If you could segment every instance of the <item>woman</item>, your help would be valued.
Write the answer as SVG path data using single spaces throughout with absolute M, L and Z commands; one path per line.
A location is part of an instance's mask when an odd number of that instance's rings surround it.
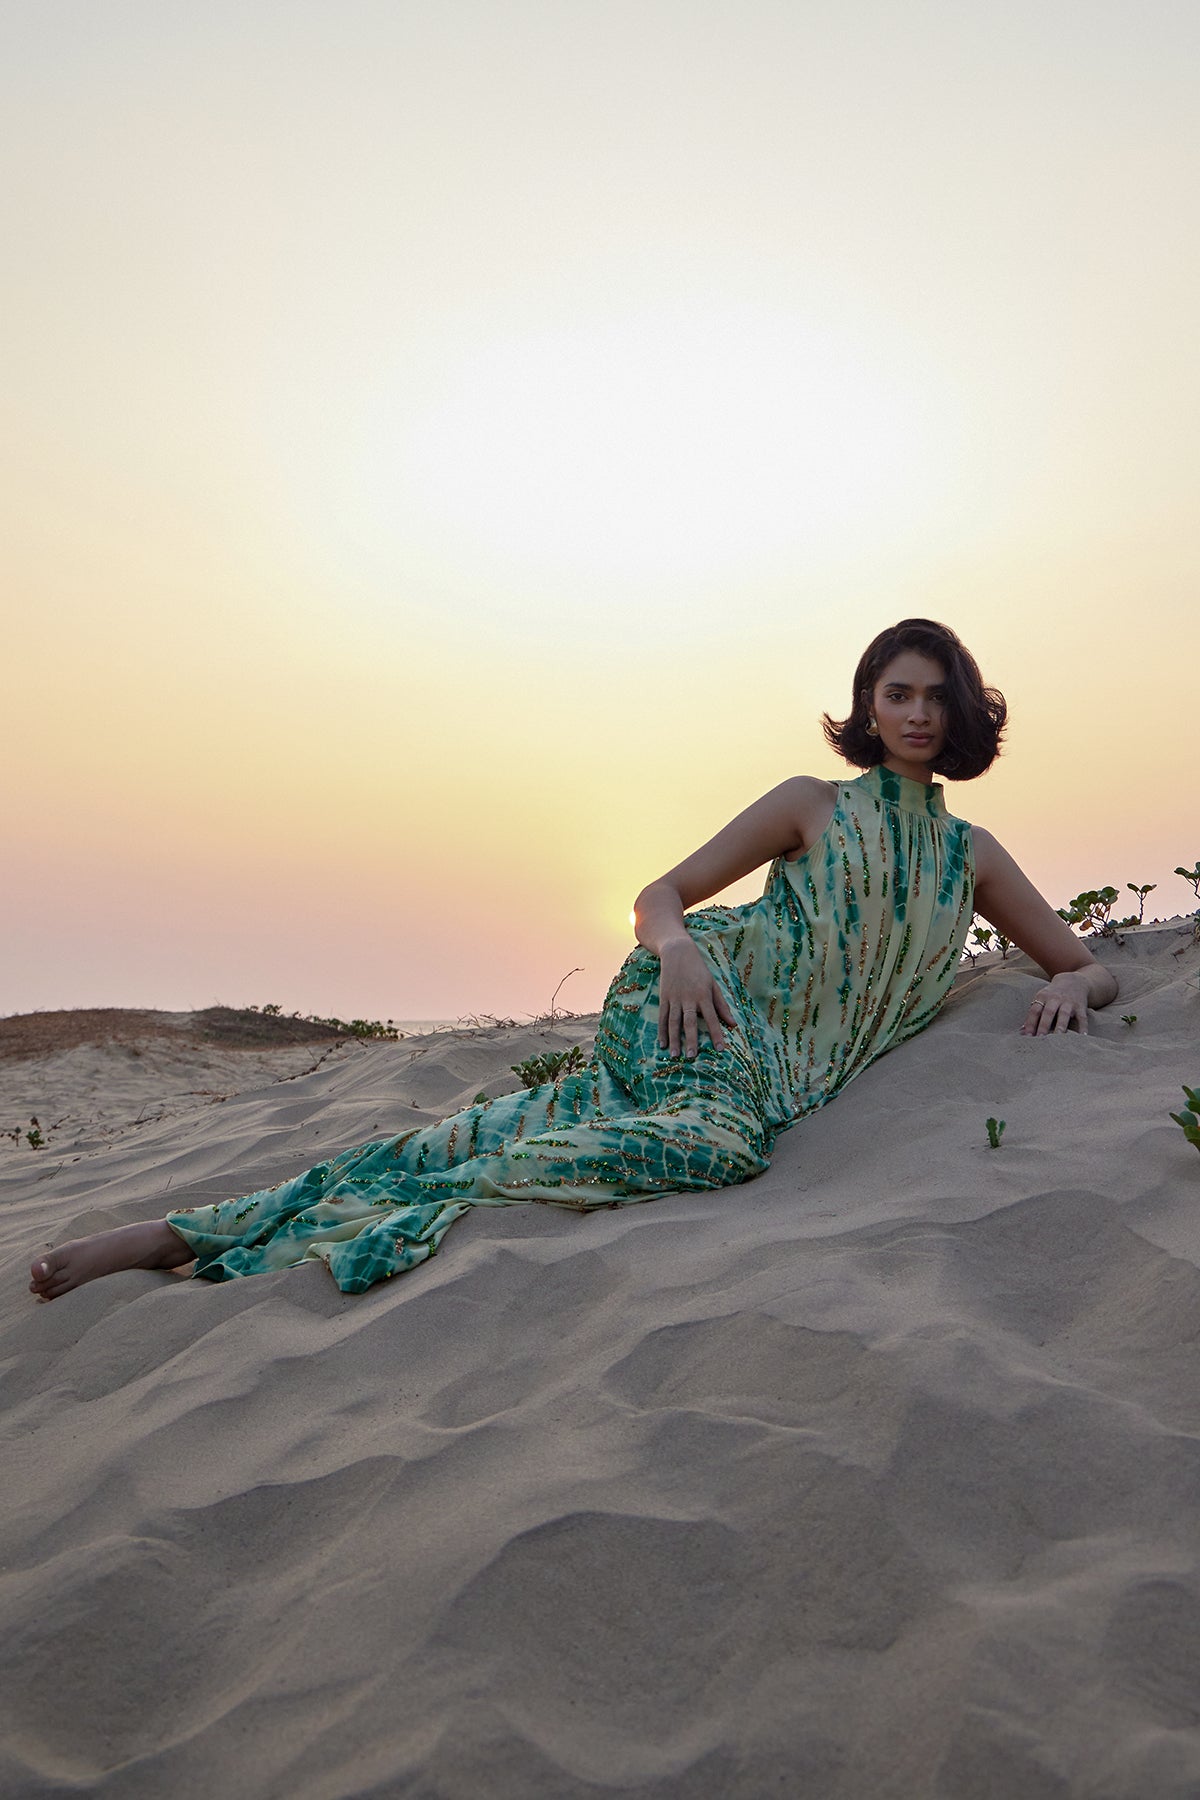
M 638 944 L 609 989 L 589 1067 L 560 1081 L 477 1105 L 434 1125 L 353 1149 L 269 1191 L 128 1226 L 62 1246 L 33 1264 L 31 1291 L 49 1300 L 98 1275 L 129 1267 L 175 1267 L 197 1258 L 196 1273 L 214 1280 L 323 1259 L 344 1291 L 360 1291 L 431 1256 L 451 1222 L 472 1206 L 538 1200 L 582 1209 L 743 1182 L 766 1167 L 778 1131 L 825 1103 L 874 1059 L 933 1020 L 952 982 L 976 910 L 1047 972 L 1021 1028 L 1027 1036 L 1087 1029 L 1088 1009 L 1109 1004 L 1117 986 L 989 834 L 947 814 L 934 773 L 967 780 L 984 772 L 997 756 L 1007 708 L 951 630 L 915 618 L 879 634 L 859 662 L 849 717 L 823 721 L 829 744 L 865 773 L 853 780 L 789 779 L 749 807 L 697 852 L 642 891 L 635 910 Z M 767 861 L 771 864 L 764 895 L 748 906 L 692 908 Z

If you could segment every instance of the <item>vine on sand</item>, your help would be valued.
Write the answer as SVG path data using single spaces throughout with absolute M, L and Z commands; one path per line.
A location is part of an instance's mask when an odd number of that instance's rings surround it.
M 1169 1115 L 1183 1130 L 1188 1141 L 1200 1151 L 1200 1087 L 1193 1089 L 1184 1084 L 1183 1088 L 1187 1105 L 1178 1113 L 1173 1112 Z

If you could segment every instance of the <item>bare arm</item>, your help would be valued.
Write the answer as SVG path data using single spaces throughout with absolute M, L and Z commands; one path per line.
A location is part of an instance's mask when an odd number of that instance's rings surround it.
M 976 857 L 975 907 L 977 911 L 1028 955 L 1051 978 L 1034 998 L 1021 1031 L 1026 1035 L 1045 1035 L 1052 1031 L 1067 1031 L 1073 1021 L 1086 1034 L 1088 1009 L 1107 1006 L 1118 992 L 1115 976 L 1098 961 L 1045 900 L 1008 853 L 988 831 L 973 828 Z
M 703 1021 L 716 1049 L 724 1047 L 723 1025 L 735 1020 L 713 979 L 709 965 L 687 933 L 683 914 L 774 857 L 803 850 L 821 834 L 832 815 L 836 792 L 834 783 L 807 777 L 793 777 L 754 802 L 691 856 L 643 889 L 635 904 L 635 931 L 639 942 L 659 956 L 661 962 L 659 1043 L 678 1056 L 682 1045 L 688 1057 L 697 1054 L 699 1025 Z

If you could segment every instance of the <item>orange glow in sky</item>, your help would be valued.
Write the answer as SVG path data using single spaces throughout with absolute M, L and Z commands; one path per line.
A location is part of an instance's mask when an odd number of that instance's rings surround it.
M 1190 891 L 1171 871 L 1199 854 L 1194 768 L 1199 157 L 1194 87 L 1200 11 L 1152 0 L 1145 7 L 1012 5 L 869 3 L 838 9 L 690 0 L 301 5 L 186 8 L 65 3 L 12 9 L 0 30 L 0 113 L 7 142 L 5 504 L 7 854 L 0 1008 L 245 1003 L 403 1019 L 542 1010 L 567 969 L 560 1005 L 595 1007 L 629 943 L 636 892 L 789 773 L 836 774 L 817 719 L 846 706 L 853 663 L 876 630 L 912 612 L 953 624 L 1011 703 L 1010 749 L 992 774 L 947 799 L 996 832 L 1055 903 L 1103 882 L 1157 881 L 1150 912 L 1183 911 Z

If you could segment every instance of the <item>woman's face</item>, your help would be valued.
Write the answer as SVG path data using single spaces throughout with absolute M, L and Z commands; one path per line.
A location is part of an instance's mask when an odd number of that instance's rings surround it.
M 871 707 L 886 754 L 883 762 L 897 773 L 928 782 L 945 744 L 946 671 L 941 664 L 911 649 L 901 653 L 884 668 L 871 696 Z

